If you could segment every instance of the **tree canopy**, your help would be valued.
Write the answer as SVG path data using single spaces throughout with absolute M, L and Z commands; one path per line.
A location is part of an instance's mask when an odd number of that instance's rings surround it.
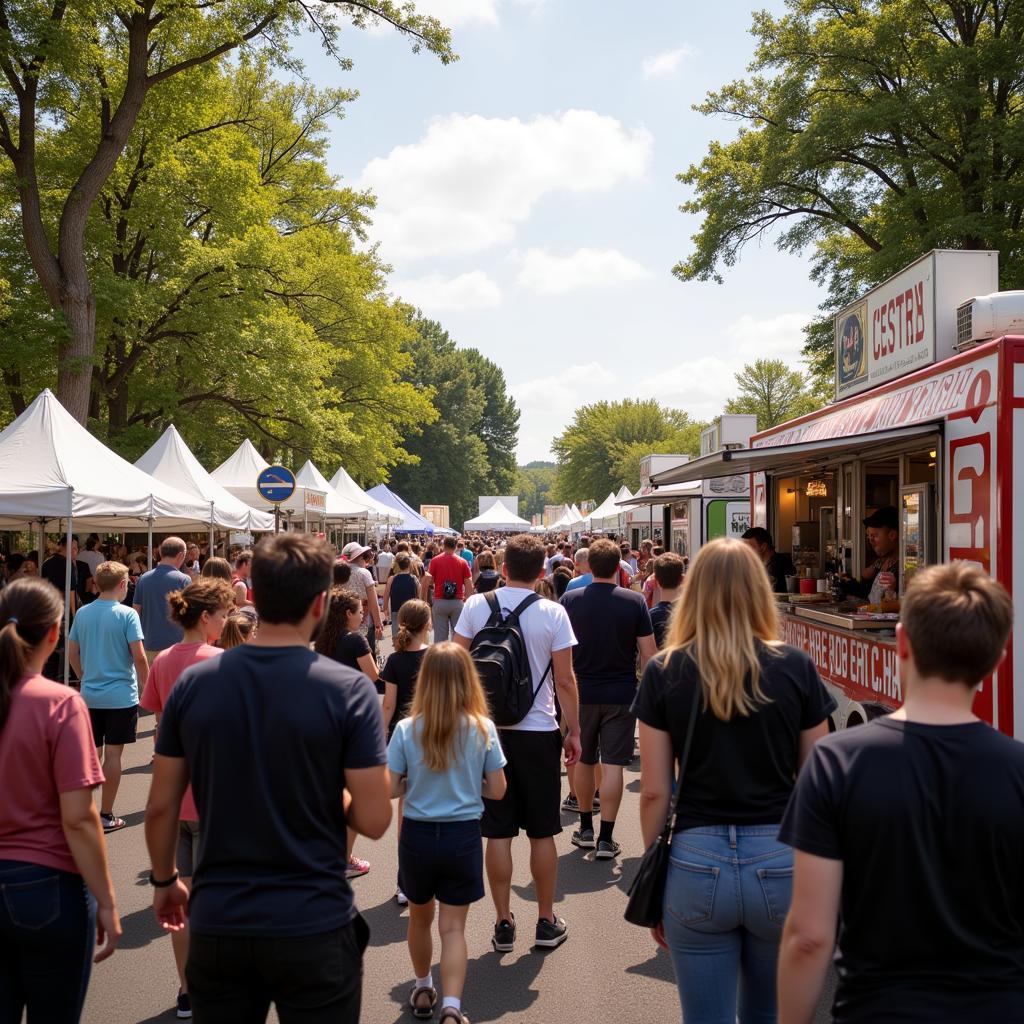
M 627 399 L 613 402 L 602 401 L 576 409 L 572 423 L 551 444 L 558 463 L 553 497 L 562 502 L 588 500 L 601 501 L 624 483 L 634 491 L 639 487 L 639 463 L 646 454 L 659 453 L 697 454 L 700 446 L 700 432 L 705 425 L 691 420 L 686 412 L 661 406 L 656 400 Z
M 520 515 L 527 519 L 534 515 L 542 515 L 545 505 L 554 504 L 551 496 L 555 484 L 556 472 L 555 462 L 537 461 L 518 467 L 516 481 L 513 491 L 520 496 Z
M 730 142 L 712 142 L 703 160 L 678 176 L 694 193 L 681 209 L 703 217 L 691 253 L 674 268 L 681 279 L 720 279 L 723 269 L 734 265 L 747 242 L 770 236 L 781 251 L 812 252 L 812 276 L 829 290 L 822 312 L 831 313 L 933 247 L 998 249 L 1002 288 L 1024 286 L 1024 135 L 1021 110 L 1024 97 L 1024 6 L 1011 0 L 788 0 L 786 15 L 755 14 L 752 31 L 757 43 L 748 76 L 709 94 L 699 111 L 739 122 L 739 134 Z M 833 332 L 828 315 L 809 327 L 806 351 L 820 380 L 832 377 Z
M 764 430 L 815 410 L 823 404 L 820 398 L 812 392 L 808 378 L 782 360 L 757 359 L 735 375 L 739 395 L 726 403 L 725 412 L 735 414 L 751 414 L 757 416 L 757 430 Z

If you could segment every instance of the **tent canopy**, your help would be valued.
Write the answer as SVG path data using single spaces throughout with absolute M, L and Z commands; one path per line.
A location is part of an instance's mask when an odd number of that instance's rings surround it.
M 260 495 L 257 485 L 259 474 L 270 465 L 260 454 L 247 437 L 229 458 L 210 473 L 213 479 L 241 501 L 254 507 L 264 509 L 273 505 Z M 297 481 L 296 489 L 288 500 L 279 503 L 283 513 L 301 518 L 307 515 L 316 518 L 323 518 L 326 495 L 322 489 L 304 486 Z
M 432 535 L 436 533 L 449 532 L 437 527 L 418 513 L 399 496 L 390 490 L 385 485 L 380 484 L 366 492 L 372 497 L 400 513 L 402 517 L 401 522 L 395 526 L 395 532 L 401 532 L 426 533 Z
M 124 531 L 151 520 L 161 529 L 209 527 L 212 513 L 210 503 L 156 479 L 109 450 L 70 415 L 48 388 L 42 392 L 0 435 L 0 524 L 19 526 L 33 520 L 73 519 L 75 527 Z
M 370 514 L 369 506 L 350 500 L 336 491 L 312 462 L 308 459 L 296 476 L 296 484 L 326 493 L 326 520 L 337 520 L 366 519 Z
M 365 505 L 369 511 L 368 519 L 384 523 L 398 523 L 402 521 L 402 517 L 397 510 L 377 500 L 357 485 L 342 465 L 329 482 L 331 487 L 344 498 L 357 504 Z
M 622 510 L 616 506 L 616 496 L 615 492 L 610 492 L 604 502 L 587 517 L 586 523 L 593 529 L 603 529 L 618 525 Z
M 213 506 L 213 525 L 236 531 L 269 531 L 274 529 L 273 516 L 246 505 L 214 480 L 198 461 L 172 423 L 145 454 L 136 461 L 136 467 L 160 480 Z
M 476 531 L 485 530 L 502 531 L 507 532 L 529 530 L 531 524 L 504 506 L 500 500 L 496 500 L 490 507 L 478 516 L 464 523 L 464 529 Z

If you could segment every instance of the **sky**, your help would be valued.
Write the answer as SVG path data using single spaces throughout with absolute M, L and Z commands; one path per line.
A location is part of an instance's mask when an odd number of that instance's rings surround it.
M 679 283 L 670 268 L 689 254 L 699 221 L 677 209 L 690 196 L 675 176 L 703 156 L 710 141 L 732 138 L 736 125 L 692 110 L 707 93 L 744 74 L 753 52 L 752 9 L 782 10 L 782 1 L 719 0 L 709 4 L 664 0 L 631 5 L 605 0 L 420 0 L 416 7 L 451 26 L 459 61 L 446 67 L 428 52 L 417 54 L 390 28 L 345 31 L 341 48 L 354 67 L 344 72 L 308 38 L 297 47 L 314 82 L 359 90 L 359 97 L 331 129 L 329 168 L 350 185 L 372 189 L 378 199 L 371 234 L 392 271 L 389 290 L 442 324 L 462 347 L 474 347 L 501 366 L 521 412 L 519 462 L 550 458 L 550 442 L 572 419 L 575 408 L 601 399 L 653 398 L 705 420 L 718 414 L 736 390 L 734 374 L 759 355 L 801 366 L 802 329 L 823 299 L 804 258 L 781 254 L 768 242 L 750 245 L 722 283 Z

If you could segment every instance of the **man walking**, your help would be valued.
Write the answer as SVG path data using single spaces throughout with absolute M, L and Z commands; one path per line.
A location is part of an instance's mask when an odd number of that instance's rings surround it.
M 637 655 L 639 651 L 641 672 L 656 650 L 650 616 L 641 594 L 617 586 L 620 551 L 613 541 L 600 539 L 591 543 L 588 560 L 594 580 L 584 588 L 566 592 L 562 599 L 578 641 L 573 653 L 573 665 L 578 680 L 582 753 L 573 778 L 580 811 L 580 828 L 572 833 L 572 844 L 583 849 L 596 849 L 595 859 L 612 859 L 620 853 L 620 846 L 613 838 L 614 824 L 623 793 L 623 768 L 631 762 L 634 750 L 636 718 L 631 709 L 637 689 Z M 600 761 L 601 823 L 596 841 L 593 826 L 593 798 L 597 786 L 596 767 Z
M 264 1021 L 273 1001 L 282 1020 L 317 1022 L 359 1021 L 363 954 L 369 936 L 346 878 L 346 824 L 372 839 L 380 838 L 391 820 L 390 789 L 382 722 L 374 687 L 364 675 L 309 650 L 322 622 L 331 582 L 332 553 L 326 544 L 301 533 L 284 533 L 264 540 L 254 553 L 252 572 L 260 627 L 255 639 L 186 670 L 170 694 L 159 727 L 153 779 L 145 817 L 156 915 L 166 931 L 180 930 L 188 917 L 191 939 L 186 973 L 196 1024 Z M 191 895 L 177 878 L 175 857 L 180 801 L 190 780 L 203 832 Z
M 160 561 L 157 566 L 140 576 L 137 582 L 133 598 L 133 607 L 140 617 L 145 641 L 146 655 L 150 664 L 159 652 L 182 641 L 183 629 L 169 619 L 167 597 L 171 592 L 183 589 L 192 581 L 181 569 L 186 553 L 186 543 L 180 538 L 171 536 L 165 539 L 159 547 Z
M 669 623 L 675 603 L 681 594 L 684 574 L 684 562 L 680 556 L 671 552 L 666 552 L 657 556 L 654 561 L 654 577 L 659 595 L 659 600 L 652 608 L 650 614 L 656 645 L 659 650 L 664 647 Z
M 456 553 L 457 543 L 454 537 L 446 536 L 443 541 L 443 553 L 434 557 L 430 563 L 430 573 L 433 583 L 433 625 L 435 642 L 442 642 L 452 638 L 462 613 L 466 598 L 473 594 L 470 565 Z
M 822 739 L 809 752 L 778 836 L 796 849 L 792 902 L 783 934 L 779 960 L 779 1020 L 785 1024 L 805 1024 L 812 1019 L 835 943 L 837 919 L 841 923 L 834 1019 L 839 1024 L 896 1020 L 934 1024 L 999 1024 L 1024 1018 L 1024 746 L 977 719 L 971 709 L 980 684 L 1002 663 L 1013 624 L 1013 607 L 1005 589 L 978 568 L 962 562 L 919 570 L 907 587 L 895 644 L 905 704 L 893 714 Z
M 567 585 L 566 592 L 584 588 L 593 581 L 593 575 L 590 570 L 589 561 L 589 548 L 580 548 L 573 555 L 575 571 L 575 576 Z
M 89 711 L 94 741 L 102 760 L 105 781 L 101 787 L 100 816 L 104 832 L 113 832 L 125 826 L 125 821 L 114 814 L 114 804 L 121 778 L 124 745 L 136 742 L 140 687 L 144 688 L 148 679 L 149 662 L 144 649 L 142 624 L 136 611 L 122 603 L 127 595 L 129 573 L 127 567 L 118 562 L 104 562 L 98 566 L 95 577 L 99 592 L 98 598 L 81 609 L 74 619 L 69 637 L 68 654 L 70 665 L 81 682 L 81 692 Z
M 526 607 L 519 621 L 526 647 L 535 697 L 529 712 L 518 724 L 498 729 L 506 763 L 507 790 L 502 800 L 486 800 L 480 828 L 487 839 L 485 864 L 497 918 L 491 943 L 499 953 L 513 950 L 517 928 L 510 904 L 513 869 L 512 842 L 522 828 L 530 841 L 530 864 L 538 906 L 535 946 L 554 949 L 567 939 L 567 923 L 553 914 L 558 855 L 553 837 L 561 832 L 560 803 L 560 768 L 563 749 L 567 766 L 579 760 L 580 738 L 576 682 L 572 666 L 572 649 L 576 639 L 564 608 L 543 598 Z M 502 569 L 507 585 L 492 592 L 505 615 L 534 595 L 533 586 L 544 576 L 544 548 L 538 538 L 525 534 L 512 537 L 507 543 Z M 468 600 L 456 627 L 455 641 L 469 650 L 473 637 L 486 625 L 492 614 L 485 594 L 477 594 Z M 558 725 L 554 695 L 556 690 L 567 730 L 564 740 Z

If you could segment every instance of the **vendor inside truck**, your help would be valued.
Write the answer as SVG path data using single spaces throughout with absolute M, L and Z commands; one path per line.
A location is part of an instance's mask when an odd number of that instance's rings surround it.
M 858 582 L 847 576 L 843 581 L 845 590 L 850 594 L 867 599 L 870 604 L 879 606 L 888 593 L 895 596 L 898 591 L 899 552 L 898 511 L 894 506 L 883 506 L 863 520 L 869 545 L 877 558 L 864 570 Z

